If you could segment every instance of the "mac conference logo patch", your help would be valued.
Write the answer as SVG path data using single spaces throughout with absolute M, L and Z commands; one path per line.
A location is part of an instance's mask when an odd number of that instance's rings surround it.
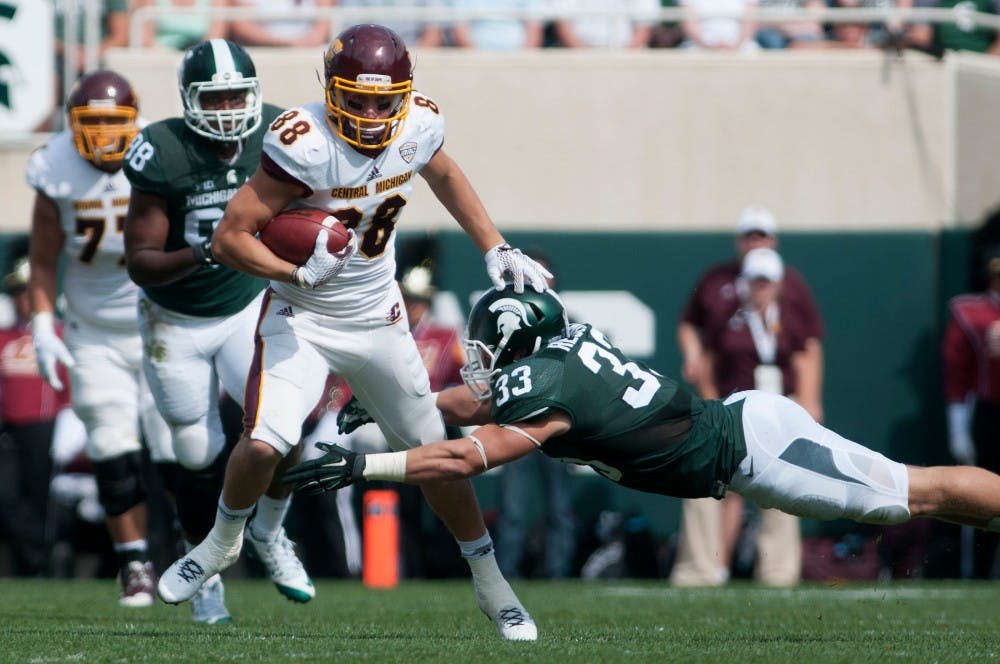
M 402 144 L 399 148 L 399 152 L 402 159 L 408 164 L 412 162 L 418 147 L 417 142 L 409 142 Z

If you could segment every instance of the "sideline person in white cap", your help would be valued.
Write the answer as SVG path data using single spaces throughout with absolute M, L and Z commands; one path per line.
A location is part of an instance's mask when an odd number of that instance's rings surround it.
M 736 224 L 735 258 L 710 267 L 701 277 L 685 304 L 678 327 L 678 342 L 683 358 L 683 375 L 703 398 L 717 398 L 732 392 L 736 383 L 752 389 L 758 379 L 771 385 L 780 384 L 773 367 L 755 372 L 757 364 L 774 364 L 744 357 L 742 362 L 753 366 L 730 367 L 724 360 L 731 359 L 719 345 L 726 333 L 743 333 L 746 349 L 754 349 L 748 326 L 730 332 L 727 327 L 744 308 L 748 297 L 780 296 L 781 323 L 794 318 L 797 340 L 800 336 L 802 348 L 795 351 L 796 364 L 792 392 L 787 384 L 775 390 L 796 395 L 798 401 L 819 422 L 824 418 L 821 400 L 823 323 L 811 291 L 798 271 L 784 264 L 776 250 L 778 244 L 776 219 L 767 208 L 754 205 L 743 209 Z M 681 535 L 677 557 L 669 579 L 678 586 L 719 586 L 727 581 L 733 551 L 743 523 L 743 504 L 738 499 L 720 502 L 710 498 L 686 500 L 682 503 Z M 756 580 L 767 585 L 794 585 L 800 578 L 800 543 L 797 523 L 776 524 L 777 536 L 769 536 L 770 517 L 764 512 L 757 541 Z M 720 373 L 743 377 L 720 380 Z

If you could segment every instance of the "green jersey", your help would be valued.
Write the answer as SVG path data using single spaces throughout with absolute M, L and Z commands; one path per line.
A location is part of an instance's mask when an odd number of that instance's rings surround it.
M 572 421 L 568 433 L 548 440 L 540 447 L 543 453 L 559 460 L 590 466 L 610 480 L 635 489 L 677 497 L 703 497 L 720 494 L 747 453 L 741 422 L 742 401 L 727 406 L 716 400 L 701 400 L 680 384 L 627 357 L 588 324 L 571 325 L 569 335 L 555 339 L 539 351 L 504 368 L 493 383 L 493 420 L 500 425 L 529 421 L 554 410 L 564 411 Z
M 263 138 L 268 126 L 281 111 L 277 106 L 264 104 L 262 125 L 245 139 L 242 151 L 233 162 L 219 160 L 208 141 L 188 129 L 181 118 L 172 118 L 150 124 L 134 139 L 126 156 L 123 169 L 133 188 L 162 198 L 166 203 L 169 228 L 165 251 L 171 251 L 201 243 L 210 237 L 222 216 L 228 202 L 259 165 Z M 265 280 L 217 264 L 200 267 L 187 276 L 165 285 L 143 287 L 149 298 L 166 309 L 197 317 L 214 317 L 231 315 L 244 309 L 266 285 Z

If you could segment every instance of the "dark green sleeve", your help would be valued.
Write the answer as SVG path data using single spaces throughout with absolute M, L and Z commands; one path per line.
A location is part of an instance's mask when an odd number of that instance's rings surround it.
M 159 131 L 154 123 L 143 129 L 135 139 L 123 164 L 123 171 L 133 188 L 142 191 L 156 194 L 162 192 L 169 187 L 170 177 L 162 165 L 170 160 L 164 158 L 164 153 L 170 152 L 170 147 L 162 140 L 168 133 Z

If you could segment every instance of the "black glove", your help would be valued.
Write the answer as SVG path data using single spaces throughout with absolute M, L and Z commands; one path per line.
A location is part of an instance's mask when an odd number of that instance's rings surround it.
M 322 457 L 298 464 L 289 469 L 283 477 L 283 482 L 295 484 L 295 491 L 309 495 L 314 495 L 348 486 L 358 479 L 362 479 L 365 466 L 365 456 L 346 449 L 338 445 L 319 441 L 315 446 L 326 453 Z
M 338 433 L 345 435 L 351 433 L 364 424 L 375 422 L 354 395 L 351 398 L 338 413 L 336 421 L 338 426 Z

